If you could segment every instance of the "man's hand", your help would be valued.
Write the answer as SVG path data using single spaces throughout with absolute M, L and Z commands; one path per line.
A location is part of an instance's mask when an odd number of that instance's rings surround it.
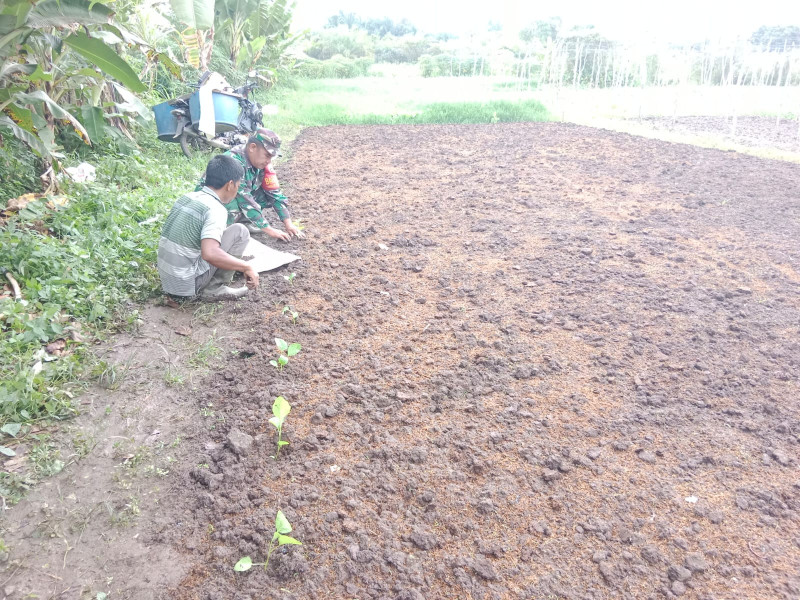
M 290 219 L 284 220 L 284 226 L 287 232 L 291 235 L 300 238 L 304 238 L 305 234 L 296 226 L 292 223 Z
M 243 272 L 246 282 L 246 286 L 250 289 L 256 289 L 259 285 L 259 276 L 257 272 L 249 265 Z
M 271 227 L 268 227 L 261 230 L 266 234 L 271 237 L 285 241 L 290 241 L 290 234 L 278 230 Z

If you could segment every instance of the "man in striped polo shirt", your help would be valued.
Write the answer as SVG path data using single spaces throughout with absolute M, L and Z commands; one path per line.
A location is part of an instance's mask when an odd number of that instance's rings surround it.
M 226 227 L 228 214 L 225 205 L 236 197 L 244 171 L 240 163 L 230 156 L 220 155 L 212 158 L 207 166 L 204 187 L 200 190 L 186 194 L 175 203 L 164 225 L 158 248 L 158 268 L 163 290 L 169 295 L 184 298 L 196 296 L 213 300 L 237 298 L 258 287 L 259 274 L 241 258 L 250 236 L 245 225 L 236 224 Z M 229 286 L 236 271 L 243 272 L 246 282 L 246 287 L 233 288 Z

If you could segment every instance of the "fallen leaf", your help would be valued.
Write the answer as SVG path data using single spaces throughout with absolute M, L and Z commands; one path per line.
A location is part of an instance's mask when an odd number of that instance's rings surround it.
M 37 194 L 33 193 L 28 193 L 12 199 L 8 201 L 7 205 L 5 210 L 12 211 L 18 211 L 24 208 L 30 203 L 40 198 L 41 196 Z
M 4 462 L 2 466 L 5 471 L 14 472 L 20 471 L 24 465 L 28 461 L 27 456 L 23 455 L 17 454 L 17 456 L 10 458 Z
M 190 336 L 192 332 L 190 328 L 178 328 L 180 329 L 175 329 L 174 332 L 179 335 L 187 337 Z
M 46 204 L 48 208 L 53 209 L 57 207 L 62 207 L 66 206 L 69 202 L 69 198 L 65 196 L 59 195 L 57 196 L 51 196 Z

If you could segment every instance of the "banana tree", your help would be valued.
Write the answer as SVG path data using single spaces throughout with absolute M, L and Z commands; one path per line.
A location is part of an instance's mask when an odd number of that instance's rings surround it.
M 183 43 L 186 61 L 202 71 L 208 70 L 208 64 L 212 55 L 214 36 L 214 22 L 215 0 L 169 0 L 176 17 L 185 27 L 180 33 L 181 39 Z
M 287 60 L 287 51 L 291 45 L 304 36 L 306 32 L 301 32 L 293 36 L 290 34 L 291 22 L 295 3 L 288 0 L 259 0 L 257 8 L 248 20 L 246 29 L 247 41 L 243 46 L 237 58 L 237 65 L 251 69 L 257 69 L 267 73 L 273 81 L 281 69 L 285 67 Z
M 254 41 L 248 34 L 248 22 L 250 18 L 259 8 L 260 0 L 218 0 L 217 5 L 217 28 L 228 48 L 230 63 L 236 65 L 242 47 L 249 41 Z
M 0 58 L 4 65 L 0 73 L 0 128 L 9 130 L 44 160 L 47 172 L 58 168 L 59 151 L 55 141 L 57 130 L 68 127 L 88 145 L 92 141 L 85 125 L 75 116 L 76 107 L 65 102 L 66 96 L 77 90 L 82 97 L 106 83 L 111 77 L 128 89 L 142 92 L 145 88 L 128 63 L 110 46 L 96 35 L 103 33 L 124 37 L 123 33 L 112 24 L 113 12 L 104 4 L 87 0 L 44 0 L 40 2 L 25 0 L 7 0 L 0 11 Z

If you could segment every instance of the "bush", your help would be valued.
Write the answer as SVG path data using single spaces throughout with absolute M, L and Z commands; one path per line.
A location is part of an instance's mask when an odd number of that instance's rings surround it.
M 309 56 L 318 60 L 328 60 L 337 55 L 341 55 L 347 58 L 358 58 L 372 55 L 372 40 L 366 32 L 361 30 L 350 30 L 340 27 L 334 30 L 325 30 L 314 35 L 311 44 L 305 51 Z
M 441 50 L 437 43 L 423 38 L 415 38 L 408 36 L 401 38 L 388 37 L 376 45 L 375 50 L 375 63 L 416 63 L 424 54 L 433 55 L 440 54 Z
M 471 76 L 476 73 L 490 74 L 490 69 L 491 65 L 486 61 L 484 57 L 472 57 L 462 58 L 452 54 L 440 54 L 435 56 L 429 55 L 425 55 L 420 58 L 418 62 L 422 77 L 463 76 Z
M 8 200 L 28 192 L 41 191 L 41 183 L 36 175 L 41 172 L 42 167 L 41 160 L 31 152 L 29 148 L 11 135 L 0 129 L 3 143 L 0 147 L 0 206 L 5 206 Z
M 340 79 L 345 79 L 357 77 L 366 76 L 370 67 L 373 63 L 372 59 L 366 57 L 354 59 L 350 59 L 337 55 L 328 60 L 323 61 L 311 59 L 299 63 L 297 67 L 297 76 L 309 79 L 321 79 L 325 78 Z

